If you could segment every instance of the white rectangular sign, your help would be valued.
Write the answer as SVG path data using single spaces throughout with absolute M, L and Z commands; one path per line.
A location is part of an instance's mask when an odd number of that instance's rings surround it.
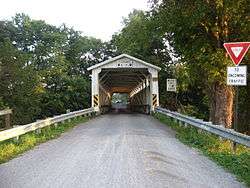
M 244 86 L 248 85 L 247 84 L 247 66 L 236 66 L 234 67 L 227 67 L 227 85 Z
M 176 79 L 167 79 L 167 91 L 177 92 L 176 91 L 176 87 L 177 83 Z

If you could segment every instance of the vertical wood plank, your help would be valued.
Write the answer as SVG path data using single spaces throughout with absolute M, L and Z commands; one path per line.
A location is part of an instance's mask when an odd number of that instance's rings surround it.
M 11 127 L 10 114 L 6 114 L 5 117 L 5 127 L 8 129 L 12 128 Z

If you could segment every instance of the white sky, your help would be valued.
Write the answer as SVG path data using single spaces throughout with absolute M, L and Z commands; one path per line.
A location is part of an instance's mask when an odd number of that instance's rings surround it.
M 57 26 L 63 23 L 65 23 L 68 27 L 72 27 L 76 30 L 82 31 L 84 35 L 92 36 L 106 41 L 110 39 L 113 33 L 119 31 L 122 25 L 122 18 L 127 16 L 133 9 L 147 10 L 148 8 L 147 0 L 70 0 L 72 1 L 66 0 L 3 0 L 0 5 L 0 19 L 3 20 L 10 19 L 17 13 L 24 13 L 29 15 L 33 19 L 38 19 L 45 20 L 46 22 Z

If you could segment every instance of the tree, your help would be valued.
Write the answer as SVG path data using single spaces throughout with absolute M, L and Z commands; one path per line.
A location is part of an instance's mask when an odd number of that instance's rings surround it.
M 232 112 L 234 92 L 233 88 L 226 85 L 225 79 L 226 77 L 226 67 L 232 64 L 228 58 L 223 47 L 223 42 L 243 41 L 248 40 L 250 31 L 248 20 L 249 6 L 248 0 L 240 0 L 236 2 L 228 0 L 214 0 L 210 1 L 206 0 L 197 1 L 191 0 L 165 0 L 161 2 L 154 1 L 153 3 L 152 14 L 162 22 L 160 24 L 162 31 L 166 32 L 165 37 L 182 59 L 189 68 L 189 75 L 203 82 L 203 88 L 209 98 L 210 110 L 210 118 L 213 123 L 225 125 L 227 127 L 231 127 L 232 119 Z
M 74 110 L 82 109 L 90 106 L 90 78 L 86 68 L 105 59 L 112 55 L 111 45 L 95 38 L 82 36 L 81 33 L 64 25 L 57 27 L 40 20 L 33 20 L 28 16 L 24 14 L 18 14 L 10 21 L 0 21 L 0 60 L 1 58 L 0 81 L 1 89 L 0 96 L 0 107 L 7 106 L 14 109 L 15 123 L 21 124 L 57 114 L 65 113 L 67 109 Z
M 36 74 L 34 74 L 34 70 L 32 66 L 27 63 L 27 57 L 15 48 L 7 38 L 5 41 L 0 43 L 0 94 L 1 98 L 5 104 L 7 106 L 13 109 L 14 113 L 14 123 L 27 123 L 33 121 L 36 116 L 40 113 L 39 101 L 39 97 L 36 92 L 37 82 L 38 80 Z
M 125 53 L 146 61 L 150 63 L 158 66 L 162 68 L 162 69 L 159 75 L 160 93 L 160 100 L 164 107 L 167 103 L 166 86 L 166 78 L 173 76 L 173 67 L 170 66 L 174 63 L 171 60 L 170 53 L 166 41 L 163 40 L 163 34 L 161 30 L 159 30 L 158 24 L 158 20 L 154 18 L 148 13 L 139 10 L 135 10 L 129 14 L 128 18 L 124 19 L 123 23 L 124 27 L 120 32 L 113 35 L 111 42 L 117 49 L 118 54 Z

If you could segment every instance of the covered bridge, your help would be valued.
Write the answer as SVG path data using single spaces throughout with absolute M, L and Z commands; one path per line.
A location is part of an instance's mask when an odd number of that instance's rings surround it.
M 138 111 L 148 113 L 154 110 L 154 107 L 159 105 L 158 78 L 158 71 L 160 71 L 160 68 L 156 66 L 126 54 L 123 54 L 105 61 L 95 65 L 88 68 L 89 71 L 92 71 L 92 107 L 95 107 L 96 111 L 105 112 L 110 109 L 111 105 L 111 98 L 114 93 L 127 93 L 129 98 L 128 108 L 133 111 Z

